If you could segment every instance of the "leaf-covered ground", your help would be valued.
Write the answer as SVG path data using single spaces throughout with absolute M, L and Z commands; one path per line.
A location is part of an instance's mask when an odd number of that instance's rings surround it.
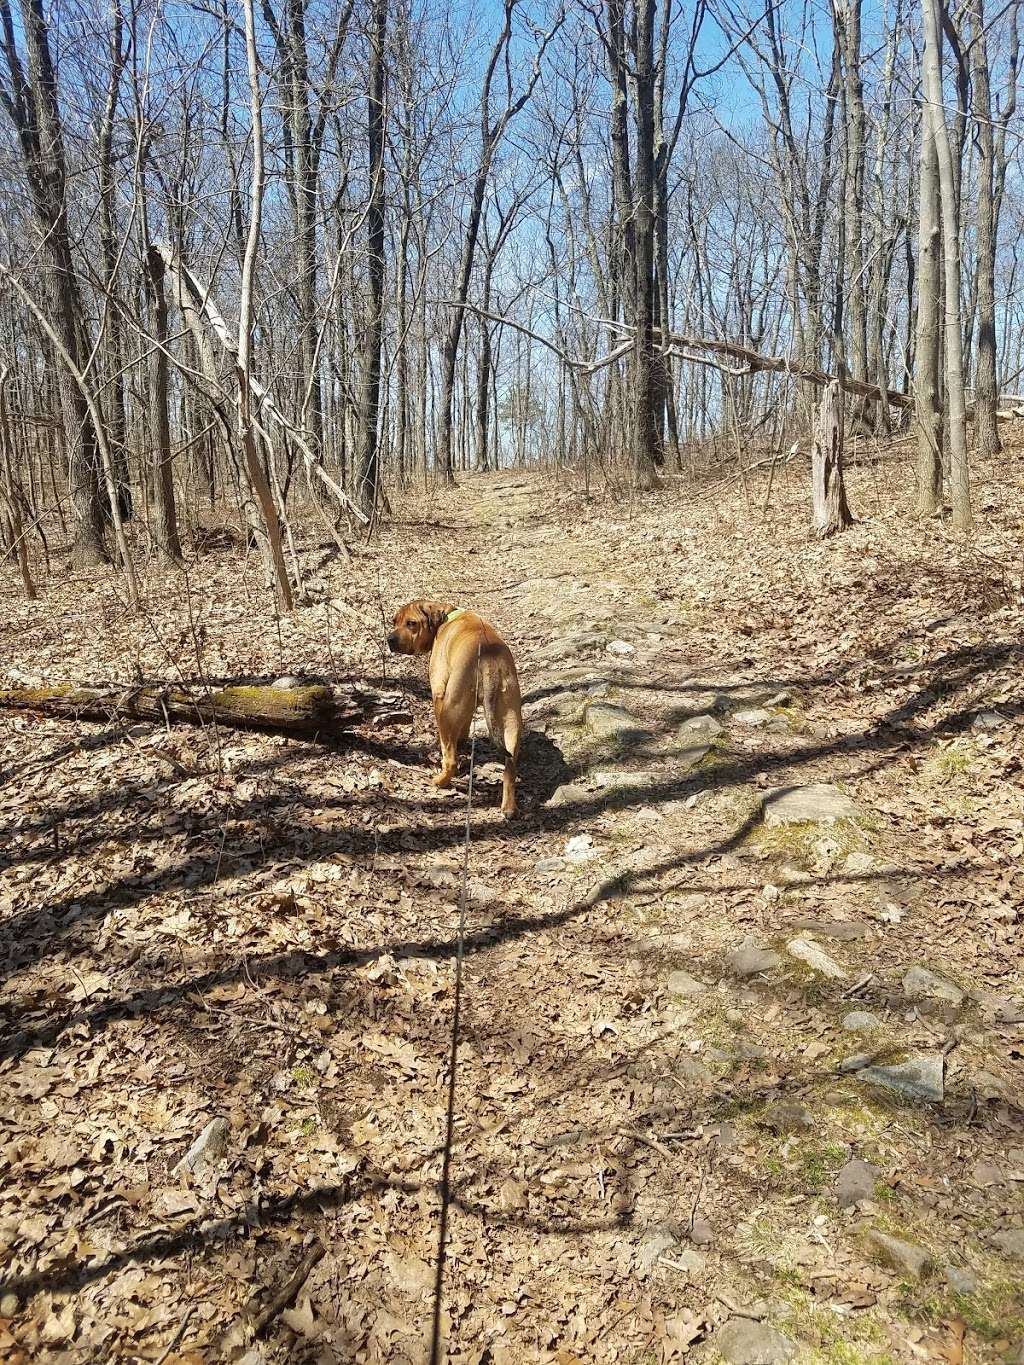
M 418 1361 L 428 1358 L 435 1317 L 448 1361 L 870 1360 L 1024 1360 L 1024 1075 L 1021 481 L 1018 455 L 977 485 L 979 529 L 970 543 L 909 517 L 907 469 L 893 457 L 853 473 L 854 530 L 824 545 L 808 538 L 802 469 L 762 482 L 685 485 L 628 503 L 525 472 L 469 477 L 425 510 L 412 498 L 349 565 L 318 544 L 314 520 L 300 541 L 312 604 L 278 620 L 252 557 L 207 552 L 184 575 L 149 569 L 144 614 L 127 611 L 117 574 L 53 575 L 34 604 L 21 601 L 10 565 L 0 601 L 2 680 L 214 681 L 297 673 L 402 686 L 415 719 L 328 747 L 254 734 L 138 724 L 78 724 L 0 711 L 0 914 L 3 918 L 0 1182 L 0 1357 L 14 1361 Z M 446 1123 L 467 779 L 445 795 L 430 786 L 432 736 L 423 664 L 381 655 L 382 621 L 405 599 L 423 594 L 478 608 L 500 628 L 518 657 L 529 722 L 518 823 L 499 820 L 500 765 L 481 739 L 469 854 L 466 942 L 453 1125 Z M 174 1170 L 207 1124 L 226 1119 L 226 1140 L 192 1173 Z M 447 1249 L 438 1301 L 437 1258 L 445 1146 L 449 1147 Z M 780 821 L 793 797 L 835 809 L 838 819 Z

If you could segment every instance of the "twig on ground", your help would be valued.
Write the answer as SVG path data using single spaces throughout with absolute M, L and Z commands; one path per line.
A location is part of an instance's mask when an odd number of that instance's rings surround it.
M 196 1310 L 194 1304 L 188 1307 L 170 1341 L 155 1362 L 155 1365 L 162 1365 L 176 1348 L 183 1338 L 191 1318 Z
M 293 1301 L 314 1267 L 324 1255 L 326 1248 L 318 1239 L 303 1258 L 296 1270 L 258 1313 L 253 1316 L 248 1308 L 243 1312 L 246 1334 L 250 1339 L 259 1336 L 275 1317 Z

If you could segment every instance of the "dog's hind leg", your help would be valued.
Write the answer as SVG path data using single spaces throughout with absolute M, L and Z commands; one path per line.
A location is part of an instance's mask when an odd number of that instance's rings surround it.
M 441 772 L 433 779 L 434 785 L 443 788 L 450 787 L 456 775 L 458 760 L 458 748 L 468 735 L 472 721 L 475 699 L 471 693 L 467 699 L 446 695 L 434 698 L 435 717 L 441 752 Z

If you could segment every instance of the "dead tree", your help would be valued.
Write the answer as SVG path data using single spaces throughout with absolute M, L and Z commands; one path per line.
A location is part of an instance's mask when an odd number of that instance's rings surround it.
M 845 530 L 853 523 L 845 492 L 843 468 L 844 438 L 844 411 L 842 389 L 839 380 L 832 380 L 824 390 L 815 427 L 812 449 L 813 528 L 819 537 L 824 538 Z

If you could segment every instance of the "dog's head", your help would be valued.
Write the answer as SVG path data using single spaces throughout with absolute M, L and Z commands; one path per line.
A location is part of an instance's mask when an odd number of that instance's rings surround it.
M 391 652 L 412 655 L 427 654 L 432 648 L 436 634 L 448 615 L 454 608 L 451 604 L 422 600 L 416 600 L 401 607 L 394 616 L 392 629 L 386 637 L 388 646 Z

